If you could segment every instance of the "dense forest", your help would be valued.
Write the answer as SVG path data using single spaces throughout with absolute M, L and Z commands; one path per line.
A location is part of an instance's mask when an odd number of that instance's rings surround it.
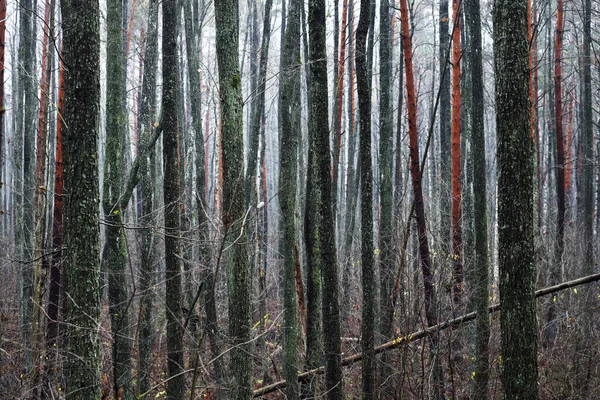
M 333 399 L 600 399 L 600 245 L 600 3 L 595 0 L 0 0 L 0 399 Z

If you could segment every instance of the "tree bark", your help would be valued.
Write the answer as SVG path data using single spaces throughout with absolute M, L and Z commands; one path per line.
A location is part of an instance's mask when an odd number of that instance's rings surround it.
M 139 319 L 140 323 L 138 341 L 138 356 L 139 370 L 137 395 L 142 395 L 150 389 L 151 351 L 153 336 L 151 320 L 152 316 L 152 288 L 156 266 L 156 249 L 153 238 L 153 226 L 152 217 L 156 204 L 153 194 L 153 184 L 148 157 L 141 153 L 140 171 L 142 212 L 139 221 L 142 226 L 141 237 L 141 256 L 140 265 L 141 273 L 139 287 L 141 293 L 139 311 L 140 315 Z M 148 146 L 155 128 L 157 99 L 156 92 L 156 78 L 158 58 L 158 0 L 150 0 L 149 5 L 147 30 L 143 69 L 142 94 L 139 110 L 139 116 L 138 120 L 142 146 Z
M 410 33 L 407 0 L 401 0 L 400 5 L 402 36 L 404 52 L 409 131 L 410 151 L 410 165 L 414 195 L 420 262 L 423 276 L 426 320 L 428 326 L 434 326 L 437 322 L 437 313 L 434 306 L 434 294 L 433 279 L 426 225 L 425 210 L 422 189 L 422 174 L 420 168 L 417 120 L 417 109 L 415 87 L 413 71 L 412 46 Z M 435 374 L 434 391 L 436 399 L 443 395 L 443 378 L 439 364 L 438 356 L 438 339 L 432 334 L 429 339 L 432 356 L 432 369 Z
M 284 324 L 283 328 L 284 346 L 284 375 L 289 382 L 296 382 L 298 373 L 297 362 L 298 342 L 297 319 L 297 304 L 294 248 L 296 248 L 295 225 L 297 158 L 298 140 L 301 134 L 300 83 L 300 35 L 300 22 L 302 2 L 298 0 L 291 0 L 288 6 L 287 24 L 282 55 L 282 67 L 280 90 L 280 155 L 281 163 L 279 179 L 279 201 L 281 209 L 284 265 L 283 270 L 283 293 Z M 298 399 L 298 385 L 287 385 L 286 390 L 286 398 L 291 399 Z
M 504 397 L 514 399 L 537 399 L 537 329 L 535 295 L 535 281 L 536 275 L 534 259 L 533 219 L 533 142 L 530 131 L 529 82 L 529 70 L 528 66 L 529 48 L 527 33 L 527 0 L 515 1 L 500 0 L 495 3 L 493 12 L 494 32 L 494 68 L 495 72 L 498 175 L 498 202 L 500 297 L 503 308 L 500 320 L 501 326 L 501 350 L 504 369 L 502 379 Z
M 488 245 L 487 202 L 484 120 L 484 80 L 482 54 L 482 42 L 480 4 L 480 0 L 466 0 L 465 5 L 465 17 L 470 34 L 470 46 L 469 53 L 471 68 L 471 77 L 470 81 L 472 98 L 471 103 L 472 139 L 473 184 L 474 212 L 475 270 L 471 286 L 475 292 L 475 308 L 478 313 L 476 323 L 476 343 L 474 369 L 474 384 L 473 395 L 479 399 L 486 399 L 488 395 L 489 367 L 489 347 L 490 325 L 489 316 L 486 312 L 489 306 L 489 268 Z
M 549 280 L 550 284 L 556 284 L 560 280 L 561 272 L 561 263 L 564 251 L 564 236 L 565 214 L 566 210 L 565 201 L 565 155 L 563 125 L 562 78 L 562 50 L 564 23 L 564 0 L 558 0 L 557 17 L 555 32 L 554 63 L 554 96 L 555 118 L 556 150 L 556 171 L 557 219 L 554 258 L 550 271 Z M 544 335 L 544 346 L 552 346 L 556 337 L 558 328 L 556 319 L 557 315 L 557 308 L 555 303 L 551 302 L 548 310 L 547 319 L 548 327 Z
M 100 397 L 100 343 L 98 331 L 100 320 L 100 250 L 98 164 L 97 143 L 99 118 L 100 76 L 100 14 L 98 1 L 67 0 L 62 3 L 63 24 L 70 28 L 63 33 L 64 91 L 63 136 L 64 186 L 65 197 L 63 227 L 65 250 L 64 268 L 66 281 L 67 315 L 68 358 L 66 368 L 66 391 L 71 399 L 91 399 Z
M 163 76 L 162 99 L 163 151 L 163 167 L 164 175 L 163 188 L 164 192 L 165 260 L 167 339 L 167 363 L 169 380 L 167 384 L 167 399 L 178 400 L 183 398 L 185 391 L 185 382 L 183 374 L 183 340 L 181 298 L 181 268 L 178 256 L 179 248 L 179 198 L 180 194 L 178 144 L 179 124 L 177 111 L 179 86 L 177 39 L 177 0 L 164 0 L 163 4 L 162 71 Z
M 374 351 L 375 299 L 374 249 L 373 242 L 373 180 L 371 146 L 371 83 L 368 77 L 366 61 L 366 51 L 367 39 L 370 22 L 370 0 L 361 0 L 361 9 L 360 18 L 356 33 L 356 71 L 360 118 L 360 143 L 359 154 L 361 177 L 361 254 L 362 276 L 362 290 L 363 294 L 361 328 L 361 341 L 363 357 L 362 372 L 362 399 L 375 399 L 375 355 Z M 385 9 L 382 2 L 382 11 L 388 12 L 387 3 Z
M 343 399 L 343 389 L 342 374 L 340 362 L 341 358 L 340 323 L 338 295 L 338 271 L 335 241 L 334 219 L 332 205 L 331 164 L 329 150 L 327 68 L 326 55 L 326 9 L 324 0 L 310 0 L 308 20 L 310 45 L 309 56 L 311 83 L 310 91 L 311 95 L 311 103 L 309 113 L 309 131 L 313 141 L 312 146 L 314 153 L 314 163 L 318 173 L 315 183 L 316 189 L 320 192 L 321 196 L 319 207 L 320 219 L 317 227 L 321 255 L 323 287 L 323 311 L 322 315 L 324 331 L 324 345 L 326 370 L 325 382 L 328 399 L 333 400 Z
M 248 399 L 252 393 L 252 358 L 247 356 L 250 352 L 250 274 L 247 256 L 247 245 L 236 238 L 243 237 L 245 226 L 245 211 L 243 189 L 243 167 L 240 162 L 243 158 L 243 136 L 242 127 L 243 121 L 241 87 L 241 77 L 239 69 L 238 38 L 238 5 L 236 0 L 224 0 L 215 3 L 216 39 L 220 94 L 223 153 L 223 224 L 227 230 L 228 240 L 232 246 L 228 273 L 229 307 L 229 330 L 233 347 L 230 358 L 231 388 L 231 399 Z

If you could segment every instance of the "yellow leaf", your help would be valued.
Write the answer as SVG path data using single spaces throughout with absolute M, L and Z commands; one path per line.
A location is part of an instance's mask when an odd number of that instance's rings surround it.
M 252 328 L 252 330 L 254 330 L 259 326 L 261 321 L 260 320 L 256 322 Z
M 553 301 L 556 302 L 556 296 L 553 296 Z
M 472 371 L 471 376 L 473 380 L 474 380 L 476 373 L 475 371 Z
M 577 288 L 574 288 L 574 293 L 577 294 Z

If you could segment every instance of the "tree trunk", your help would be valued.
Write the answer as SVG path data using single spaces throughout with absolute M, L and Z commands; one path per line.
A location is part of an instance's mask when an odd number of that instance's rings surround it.
M 433 277 L 429 252 L 429 246 L 427 234 L 424 202 L 422 190 L 422 173 L 420 166 L 417 120 L 417 109 L 413 68 L 412 50 L 407 1 L 401 0 L 400 4 L 402 35 L 404 54 L 408 115 L 410 150 L 410 166 L 413 186 L 420 260 L 423 277 L 426 321 L 428 326 L 434 326 L 437 322 L 437 313 L 434 306 L 434 296 Z M 443 396 L 443 377 L 439 363 L 438 346 L 438 339 L 433 333 L 429 338 L 432 361 L 432 369 L 434 373 L 434 397 L 439 398 Z
M 183 399 L 185 391 L 185 382 L 183 372 L 183 361 L 181 291 L 181 268 L 178 256 L 179 248 L 179 198 L 180 194 L 179 179 L 178 137 L 179 131 L 178 111 L 177 113 L 179 85 L 177 38 L 177 0 L 164 0 L 163 5 L 163 36 L 162 40 L 163 62 L 162 113 L 163 135 L 163 164 L 164 178 L 163 182 L 164 194 L 165 257 L 166 301 L 168 372 L 169 380 L 167 384 L 167 399 L 176 400 Z
M 243 150 L 241 78 L 239 67 L 238 40 L 238 5 L 236 0 L 224 0 L 215 3 L 216 39 L 220 94 L 223 153 L 223 222 L 232 248 L 228 274 L 229 306 L 229 330 L 233 347 L 230 358 L 231 388 L 231 399 L 248 399 L 252 392 L 252 358 L 247 356 L 250 352 L 250 279 L 246 244 L 237 240 L 238 235 L 242 237 L 245 226 L 245 209 L 243 191 L 243 166 L 240 162 L 243 158 Z
M 19 80 L 19 132 L 22 142 L 22 160 L 20 153 L 15 161 L 21 164 L 22 174 L 19 178 L 22 186 L 20 193 L 21 198 L 17 200 L 17 204 L 22 204 L 22 216 L 21 241 L 17 244 L 22 247 L 19 256 L 25 263 L 20 266 L 21 292 L 21 332 L 24 343 L 24 349 L 25 367 L 29 368 L 31 361 L 31 343 L 33 307 L 33 271 L 34 245 L 33 240 L 35 207 L 33 203 L 35 183 L 34 179 L 35 145 L 35 133 L 34 128 L 36 93 L 35 50 L 36 25 L 33 14 L 34 4 L 33 0 L 26 0 L 20 3 Z
M 286 380 L 290 382 L 297 382 L 297 356 L 298 348 L 296 279 L 295 274 L 295 257 L 294 250 L 297 246 L 295 234 L 295 210 L 298 140 L 301 134 L 300 83 L 300 66 L 298 62 L 300 58 L 300 21 L 302 2 L 298 0 L 291 0 L 288 9 L 287 24 L 281 63 L 284 68 L 281 74 L 280 93 L 280 153 L 281 164 L 279 179 L 279 201 L 281 209 L 284 265 L 283 266 L 283 298 L 284 320 L 283 332 L 284 344 L 284 375 Z M 298 385 L 287 385 L 286 390 L 286 398 L 291 399 L 298 399 Z
M 461 183 L 461 75 L 460 67 L 461 51 L 461 32 L 460 9 L 460 0 L 453 0 L 453 15 L 454 27 L 452 37 L 452 129 L 451 137 L 452 137 L 451 155 L 452 163 L 451 167 L 452 173 L 452 245 L 453 267 L 453 304 L 454 312 L 460 314 L 462 291 L 463 272 L 462 269 L 462 250 L 461 207 L 462 196 Z
M 440 111 L 439 115 L 440 131 L 440 168 L 441 172 L 440 179 L 440 222 L 441 236 L 442 256 L 449 253 L 450 249 L 451 193 L 451 187 L 448 183 L 452 181 L 451 164 L 451 80 L 442 78 L 446 68 L 443 60 L 450 62 L 447 57 L 448 49 L 450 45 L 448 0 L 440 0 L 439 9 L 439 42 L 440 80 L 442 83 L 440 86 Z
M 4 126 L 4 116 L 5 112 L 4 103 L 4 83 L 5 67 L 4 63 L 5 59 L 5 52 L 6 42 L 5 38 L 6 28 L 6 0 L 0 0 L 0 185 L 4 185 L 2 168 L 3 164 L 3 156 L 5 131 Z
M 502 383 L 505 397 L 513 399 L 537 399 L 537 329 L 535 295 L 535 283 L 536 273 L 534 259 L 533 220 L 533 142 L 530 131 L 529 108 L 529 70 L 528 66 L 529 48 L 527 33 L 527 0 L 515 1 L 500 0 L 495 3 L 493 12 L 494 32 L 494 54 L 496 117 L 498 139 L 498 216 L 500 287 L 500 298 L 502 305 L 501 322 L 501 349 L 503 365 Z
M 141 273 L 139 285 L 139 290 L 141 294 L 139 309 L 138 358 L 139 371 L 138 380 L 138 396 L 148 392 L 150 387 L 151 352 L 153 336 L 152 320 L 152 287 L 156 270 L 156 246 L 153 237 L 153 214 L 157 202 L 153 195 L 153 189 L 154 183 L 152 179 L 148 157 L 143 155 L 140 164 L 142 211 L 139 221 L 142 226 L 141 237 L 141 252 L 140 267 Z M 156 79 L 158 56 L 158 0 L 150 0 L 149 5 L 145 52 L 144 57 L 144 71 L 142 85 L 142 95 L 139 110 L 139 116 L 138 120 L 142 146 L 147 147 L 153 134 L 154 124 L 157 119 L 155 112 L 157 100 L 156 91 Z
M 562 87 L 562 69 L 561 65 L 564 22 L 564 0 L 558 0 L 557 18 L 555 32 L 554 63 L 554 95 L 555 117 L 556 151 L 556 171 L 557 220 L 555 250 L 553 263 L 550 269 L 549 284 L 556 284 L 560 280 L 562 260 L 564 251 L 564 233 L 565 213 L 566 209 L 565 204 L 565 156 L 563 126 Z M 548 310 L 547 319 L 548 328 L 545 332 L 544 339 L 544 346 L 552 346 L 556 337 L 558 329 L 556 318 L 557 316 L 557 308 L 555 302 L 551 302 Z
M 322 270 L 323 288 L 323 311 L 322 315 L 324 331 L 324 342 L 326 373 L 325 380 L 327 395 L 329 400 L 338 400 L 343 398 L 343 389 L 341 363 L 340 321 L 338 295 L 338 271 L 335 241 L 335 233 L 332 203 L 331 166 L 329 149 L 328 116 L 328 104 L 326 42 L 326 9 L 324 0 L 310 0 L 308 20 L 310 45 L 309 56 L 311 83 L 311 103 L 309 113 L 309 131 L 313 141 L 311 150 L 314 151 L 314 164 L 318 172 L 315 182 L 315 189 L 319 191 L 321 195 L 320 203 L 318 207 L 320 216 L 318 230 Z
M 484 83 L 482 55 L 482 43 L 480 5 L 480 0 L 466 0 L 465 5 L 465 16 L 470 35 L 470 47 L 469 52 L 471 71 L 471 77 L 470 81 L 472 98 L 471 103 L 472 139 L 473 185 L 474 209 L 474 231 L 475 251 L 473 280 L 471 286 L 475 292 L 475 308 L 477 312 L 474 372 L 474 384 L 473 395 L 479 399 L 486 399 L 488 395 L 489 367 L 489 347 L 490 325 L 489 316 L 486 312 L 489 306 L 489 268 L 488 245 L 487 201 L 484 120 Z
M 100 343 L 98 329 L 100 318 L 100 250 L 98 166 L 97 141 L 98 136 L 100 85 L 99 79 L 100 71 L 100 13 L 98 1 L 67 0 L 62 3 L 63 24 L 71 28 L 63 32 L 64 92 L 63 132 L 64 190 L 65 194 L 63 228 L 65 248 L 64 263 L 67 304 L 67 322 L 68 354 L 66 370 L 66 391 L 71 399 L 91 399 L 100 397 Z
M 111 320 L 113 387 L 115 395 L 122 388 L 127 399 L 132 397 L 132 391 L 124 386 L 131 381 L 131 353 L 130 355 L 127 282 L 125 271 L 127 257 L 124 233 L 122 229 L 123 219 L 120 199 L 123 191 L 123 161 L 124 157 L 126 117 L 122 94 L 125 90 L 123 77 L 125 73 L 122 62 L 123 54 L 122 33 L 121 29 L 123 4 L 121 0 L 110 0 L 107 6 L 107 93 L 106 152 L 104 169 L 103 211 L 106 222 L 106 240 L 101 261 L 107 266 L 109 282 L 109 311 Z
M 361 177 L 361 252 L 363 305 L 362 309 L 361 340 L 363 357 L 362 372 L 362 399 L 375 399 L 375 355 L 374 351 L 375 291 L 374 257 L 373 234 L 373 204 L 372 200 L 373 184 L 371 145 L 371 83 L 368 77 L 366 61 L 366 50 L 368 31 L 370 23 L 370 0 L 361 0 L 361 9 L 360 18 L 356 33 L 356 65 L 357 87 L 359 99 L 360 125 L 360 143 L 359 154 Z M 382 12 L 388 13 L 388 4 L 383 5 L 384 1 L 382 5 Z M 389 89 L 387 92 L 389 101 Z M 394 390 L 389 390 L 392 394 Z

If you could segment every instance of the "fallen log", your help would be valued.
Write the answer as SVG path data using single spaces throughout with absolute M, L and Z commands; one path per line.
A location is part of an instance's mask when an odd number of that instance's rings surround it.
M 424 338 L 437 331 L 443 330 L 452 326 L 456 327 L 460 325 L 471 321 L 475 319 L 477 314 L 475 311 L 458 317 L 410 334 L 405 336 L 400 336 L 393 340 L 375 347 L 375 354 L 377 354 Z M 598 273 L 570 281 L 564 282 L 560 284 L 535 291 L 536 298 L 581 285 L 595 282 L 600 280 L 600 273 Z M 257 397 L 285 388 L 287 382 L 282 380 L 253 391 L 253 397 Z M 325 373 L 325 366 L 317 368 L 298 374 L 298 381 L 301 382 L 314 375 L 319 375 Z M 348 366 L 362 360 L 362 352 L 358 354 L 341 359 L 342 366 Z M 502 305 L 496 304 L 489 307 L 489 314 L 499 310 Z

